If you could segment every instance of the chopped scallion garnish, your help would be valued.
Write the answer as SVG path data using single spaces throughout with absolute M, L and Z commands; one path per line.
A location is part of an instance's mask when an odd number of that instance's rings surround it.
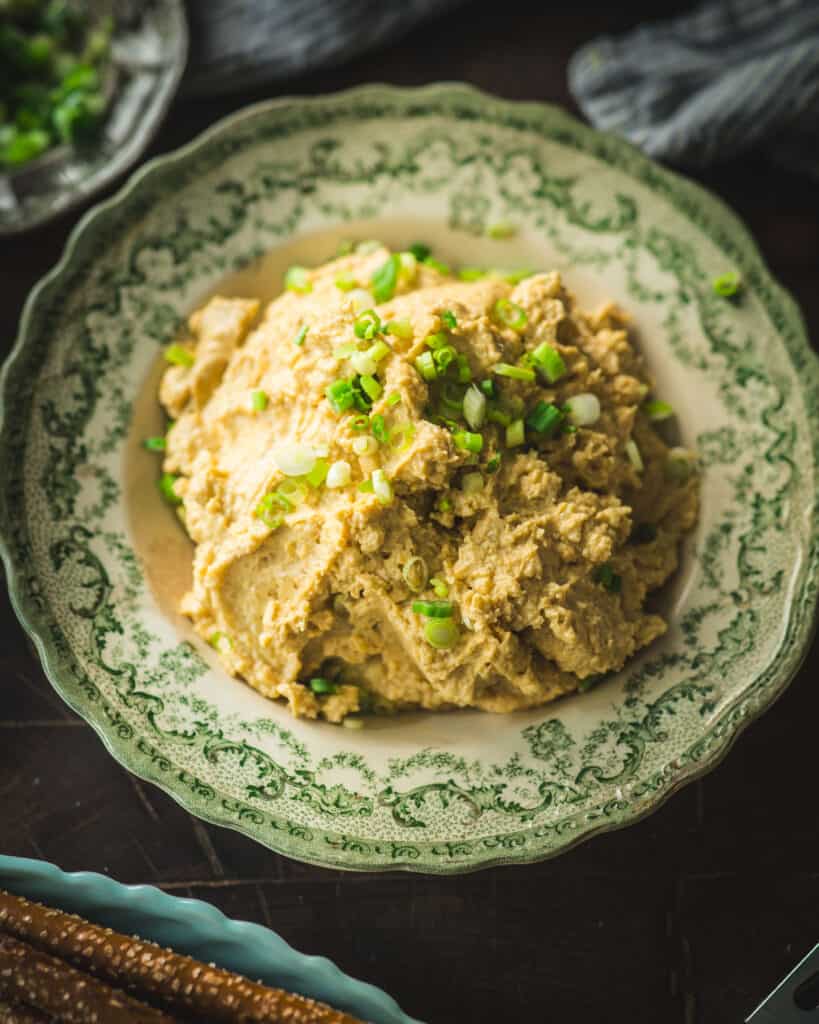
M 312 284 L 309 277 L 309 271 L 304 266 L 294 265 L 289 268 L 285 273 L 284 282 L 285 289 L 302 294 L 308 294 L 312 289 Z
M 385 263 L 380 266 L 373 274 L 371 280 L 371 289 L 377 303 L 383 303 L 389 301 L 394 295 L 401 266 L 400 256 L 396 254 L 391 254 Z
M 167 347 L 164 351 L 164 357 L 169 363 L 187 368 L 193 366 L 195 359 L 194 355 L 191 351 L 180 344 L 174 343 Z
M 485 469 L 487 473 L 492 474 L 496 473 L 499 469 L 501 464 L 501 455 L 497 453 L 488 459 L 485 465 Z
M 451 602 L 446 600 L 428 601 L 413 601 L 411 607 L 413 612 L 431 618 L 451 618 L 453 611 L 453 606 Z
M 529 382 L 534 382 L 535 378 L 535 371 L 526 367 L 515 366 L 504 362 L 500 362 L 491 367 L 492 372 L 499 376 Z
M 413 424 L 409 422 L 400 423 L 393 427 L 389 433 L 389 443 L 391 448 L 395 451 L 399 453 L 406 451 L 410 446 L 415 435 L 415 428 Z
M 630 462 L 637 473 L 641 473 L 644 469 L 644 465 L 641 453 L 635 441 L 631 438 L 625 442 L 624 450 Z
M 360 386 L 369 399 L 374 402 L 381 396 L 383 389 L 378 380 L 370 374 L 362 374 L 360 377 Z
M 437 332 L 426 336 L 424 343 L 429 349 L 436 351 L 442 348 L 449 346 L 449 340 L 448 335 L 444 332 Z
M 231 647 L 231 642 L 229 637 L 225 634 L 219 631 L 215 631 L 208 637 L 208 644 L 217 650 L 229 650 Z
M 269 529 L 274 530 L 279 528 L 284 523 L 284 518 L 283 513 L 274 508 L 274 504 L 279 504 L 274 501 L 274 495 L 271 493 L 264 495 L 257 505 L 254 513 Z
M 400 403 L 401 399 L 401 394 L 397 391 L 393 391 L 387 396 L 386 400 L 387 406 L 394 406 Z
M 371 423 L 373 436 L 380 444 L 386 444 L 389 439 L 389 432 L 386 426 L 384 416 L 380 414 L 372 415 Z
M 434 361 L 439 373 L 444 374 L 451 363 L 456 362 L 458 353 L 452 345 L 444 345 L 433 352 Z
M 438 375 L 432 351 L 424 351 L 414 360 L 416 368 L 424 380 L 429 381 L 435 380 Z
M 144 448 L 150 451 L 164 451 L 166 448 L 166 436 L 156 436 L 144 439 L 143 444 Z
M 269 400 L 267 393 L 263 390 L 255 390 L 251 396 L 251 406 L 254 412 L 260 412 L 266 409 Z
M 392 503 L 394 496 L 392 486 L 387 477 L 383 469 L 375 469 L 371 475 L 373 491 L 377 499 L 384 505 L 388 505 Z
M 590 426 L 597 422 L 601 413 L 600 401 L 594 393 L 581 393 L 568 399 L 564 407 L 566 413 L 574 427 L 581 427 Z
M 378 443 L 375 437 L 371 436 L 362 436 L 354 439 L 352 445 L 354 453 L 361 456 L 374 454 L 377 450 Z
M 417 260 L 422 262 L 428 259 L 431 254 L 431 248 L 424 243 L 416 242 L 409 246 L 409 251 L 414 255 Z
M 514 447 L 522 445 L 525 440 L 525 427 L 523 419 L 516 419 L 506 427 L 505 436 L 506 447 Z
M 452 511 L 453 506 L 451 501 L 446 497 L 442 497 L 439 501 L 437 507 L 439 512 L 446 513 Z
M 484 439 L 482 434 L 468 431 L 458 430 L 453 433 L 452 438 L 453 442 L 457 448 L 474 453 L 479 453 L 483 447 Z
M 354 276 L 348 272 L 340 272 L 335 279 L 335 284 L 338 289 L 343 292 L 348 292 L 358 287 L 358 283 Z
M 502 271 L 501 276 L 506 282 L 514 285 L 532 276 L 537 272 L 529 268 L 521 268 L 521 269 L 510 271 Z
M 549 383 L 553 384 L 560 380 L 566 374 L 567 370 L 564 360 L 558 351 L 552 346 L 544 342 L 535 348 L 531 355 L 534 364 L 543 374 Z
M 565 418 L 565 414 L 556 406 L 541 399 L 528 415 L 525 422 L 528 427 L 537 433 L 548 437 L 553 435 Z
M 486 417 L 487 399 L 485 394 L 475 386 L 471 385 L 467 390 L 464 396 L 463 403 L 463 409 L 464 417 L 469 425 L 473 430 L 477 430 L 484 424 Z
M 348 422 L 352 430 L 357 431 L 363 431 L 368 429 L 370 425 L 370 419 L 368 415 L 362 414 L 353 415 Z
M 337 692 L 337 688 L 335 684 L 326 678 L 320 677 L 314 677 L 309 680 L 308 686 L 315 695 L 332 695 Z
M 458 275 L 461 280 L 467 282 L 473 282 L 481 279 L 487 276 L 487 271 L 480 268 L 470 267 L 465 267 L 460 270 Z
M 182 498 L 176 493 L 174 485 L 178 477 L 178 475 L 167 472 L 162 474 L 158 482 L 160 492 L 165 500 L 172 505 L 182 505 Z
M 328 385 L 325 393 L 328 401 L 335 412 L 340 414 L 352 408 L 355 404 L 355 397 L 352 385 L 350 381 L 339 379 Z
M 354 332 L 357 337 L 364 340 L 370 340 L 374 338 L 376 334 L 380 332 L 382 324 L 379 315 L 372 309 L 367 309 L 359 314 L 354 323 Z
M 388 344 L 381 340 L 378 340 L 366 351 L 366 355 L 376 363 L 380 362 L 392 352 Z
M 454 330 L 457 325 L 457 319 L 454 313 L 450 310 L 444 310 L 440 315 L 441 322 L 447 330 Z
M 735 272 L 727 272 L 714 279 L 713 284 L 713 289 L 716 294 L 722 297 L 730 298 L 736 296 L 740 290 L 742 282 L 739 274 Z
M 472 379 L 471 369 L 467 357 L 462 353 L 458 353 L 456 361 L 458 369 L 457 375 L 458 379 L 461 383 L 469 383 Z
M 376 373 L 377 369 L 377 365 L 374 359 L 366 352 L 356 351 L 350 356 L 350 361 L 357 374 L 362 375 L 372 375 Z
M 489 422 L 492 422 L 504 427 L 509 426 L 512 421 L 513 417 L 503 410 L 502 410 L 494 406 L 487 409 L 487 418 Z
M 311 487 L 318 488 L 323 484 L 329 471 L 329 464 L 325 458 L 317 458 L 313 467 L 309 472 L 305 474 L 305 479 Z
M 422 260 L 424 264 L 434 270 L 443 275 L 448 276 L 451 274 L 451 270 L 450 266 L 429 256 Z
M 479 386 L 481 390 L 487 398 L 492 399 L 497 398 L 497 391 L 494 380 L 489 379 L 480 380 Z
M 293 339 L 293 344 L 300 348 L 303 345 L 309 330 L 309 325 L 303 324 Z
M 428 618 L 425 623 L 424 631 L 427 642 L 437 649 L 449 649 L 456 645 L 460 636 L 459 629 L 452 618 Z
M 668 403 L 661 400 L 652 400 L 644 404 L 643 409 L 650 420 L 657 422 L 667 419 L 674 415 L 674 408 Z
M 429 584 L 438 598 L 447 598 L 449 594 L 449 588 L 444 580 L 433 576 L 429 581 Z
M 423 591 L 427 585 L 428 573 L 428 568 L 424 559 L 419 556 L 413 556 L 405 564 L 402 570 L 403 577 L 409 588 L 415 593 L 419 593 Z
M 503 298 L 497 300 L 493 308 L 493 315 L 496 322 L 503 326 L 519 332 L 523 330 L 527 323 L 527 315 L 522 307 L 508 299 Z
M 326 477 L 326 486 L 331 489 L 341 488 L 347 486 L 351 480 L 351 467 L 345 460 L 338 460 L 330 465 Z
M 387 333 L 404 340 L 412 339 L 413 333 L 412 323 L 406 318 L 392 320 L 388 322 L 385 329 Z

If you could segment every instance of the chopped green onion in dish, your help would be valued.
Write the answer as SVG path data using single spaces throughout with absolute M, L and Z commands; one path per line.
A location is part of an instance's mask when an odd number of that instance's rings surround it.
M 594 581 L 600 584 L 603 588 L 611 593 L 619 593 L 621 589 L 622 579 L 613 569 L 610 564 L 606 563 L 596 568 L 592 574 Z
M 436 577 L 429 578 L 429 584 L 438 598 L 447 598 L 449 594 L 449 588 L 444 580 Z
M 365 414 L 356 414 L 352 416 L 348 422 L 352 430 L 359 432 L 368 430 L 370 426 L 370 417 Z
M 401 394 L 397 391 L 393 391 L 387 396 L 386 401 L 386 405 L 393 407 L 397 405 L 401 402 Z
M 643 410 L 651 421 L 658 422 L 668 419 L 674 415 L 674 408 L 668 403 L 661 400 L 654 400 L 646 402 L 643 406 Z
M 394 495 L 392 486 L 383 469 L 377 469 L 372 472 L 371 476 L 374 494 L 379 501 L 384 505 L 388 505 L 392 503 Z
M 425 560 L 419 556 L 412 556 L 405 564 L 402 570 L 402 575 L 409 588 L 415 593 L 420 593 L 426 588 L 428 579 L 428 569 Z
M 164 357 L 167 362 L 171 364 L 187 368 L 193 367 L 195 360 L 194 354 L 188 349 L 177 343 L 173 343 L 164 350 Z
M 359 456 L 372 455 L 378 450 L 378 442 L 374 436 L 364 436 L 355 438 L 352 443 L 353 452 Z
M 430 645 L 437 649 L 450 649 L 456 645 L 460 637 L 460 631 L 452 618 L 427 618 L 424 627 L 425 638 Z
M 273 450 L 273 459 L 276 465 L 285 476 L 291 477 L 304 476 L 312 471 L 317 461 L 316 451 L 309 445 L 295 441 L 280 445 Z
M 730 298 L 734 297 L 740 292 L 742 285 L 741 278 L 739 274 L 735 272 L 727 272 L 715 278 L 712 286 L 715 293 L 721 297 Z
M 487 276 L 487 271 L 483 269 L 474 267 L 464 267 L 458 272 L 459 279 L 465 282 L 472 282 L 483 279 Z
M 286 478 L 277 486 L 276 493 L 289 501 L 292 507 L 299 505 L 305 498 L 308 492 L 307 486 L 300 480 L 292 478 Z
M 415 426 L 410 422 L 396 424 L 389 433 L 389 443 L 393 451 L 400 453 L 409 449 L 415 434 Z
M 269 401 L 267 393 L 263 390 L 259 389 L 252 392 L 251 399 L 251 407 L 254 412 L 260 412 L 266 409 Z
M 464 354 L 458 353 L 456 362 L 457 364 L 457 377 L 460 383 L 469 383 L 472 379 L 471 369 L 467 358 Z
M 506 282 L 515 285 L 537 273 L 530 268 L 521 268 L 521 269 L 510 271 L 501 271 L 500 275 Z
M 497 452 L 486 461 L 485 468 L 486 472 L 490 474 L 494 474 L 498 472 L 501 464 L 501 455 Z
M 535 371 L 529 368 L 517 366 L 503 362 L 499 362 L 491 367 L 492 372 L 496 375 L 512 379 L 528 382 L 535 382 Z
M 427 381 L 432 381 L 436 379 L 438 374 L 432 351 L 425 351 L 415 358 L 415 365 L 422 378 Z
M 361 482 L 358 486 L 358 490 L 363 493 L 374 493 L 374 488 L 372 479 L 368 478 Z
M 328 401 L 335 412 L 340 414 L 351 409 L 355 406 L 355 396 L 351 381 L 339 379 L 327 386 L 325 394 Z
M 484 395 L 489 399 L 495 399 L 497 396 L 497 389 L 493 380 L 489 379 L 480 380 L 479 386 Z
M 389 256 L 386 262 L 375 271 L 371 279 L 371 290 L 378 304 L 389 301 L 393 296 L 395 292 L 401 267 L 401 260 L 399 254 L 395 253 Z
M 309 330 L 309 325 L 303 324 L 293 339 L 293 344 L 299 348 L 303 345 Z
M 533 363 L 543 374 L 548 382 L 552 384 L 556 383 L 566 375 L 567 369 L 563 358 L 555 348 L 544 341 L 535 348 L 531 355 Z
M 330 465 L 326 477 L 326 486 L 331 489 L 336 489 L 348 486 L 351 481 L 352 473 L 349 463 L 343 460 L 338 460 Z
M 308 685 L 310 689 L 314 694 L 323 696 L 328 695 L 332 695 L 337 693 L 337 686 L 331 681 L 322 677 L 314 677 L 309 680 Z
M 495 240 L 504 240 L 512 238 L 517 234 L 517 230 L 516 226 L 508 222 L 503 221 L 489 225 L 486 232 L 488 237 Z
M 381 331 L 382 325 L 381 320 L 377 313 L 372 309 L 366 309 L 358 314 L 353 326 L 356 337 L 363 340 L 371 340 Z
M 369 352 L 355 351 L 350 358 L 350 362 L 356 373 L 362 376 L 366 375 L 373 376 L 377 371 L 377 362 L 370 356 Z
M 382 242 L 376 239 L 367 239 L 361 241 L 356 244 L 356 253 L 362 256 L 370 255 L 385 247 Z
M 385 331 L 390 334 L 403 340 L 410 340 L 413 336 L 413 330 L 411 322 L 408 319 L 402 318 L 390 320 L 386 325 Z
M 534 432 L 548 437 L 554 434 L 565 418 L 565 414 L 553 404 L 540 399 L 526 418 L 526 425 Z
M 505 427 L 509 426 L 514 417 L 505 411 L 496 406 L 492 406 L 487 408 L 487 420 L 498 425 Z
M 284 522 L 284 514 L 274 507 L 273 494 L 265 494 L 255 508 L 254 515 L 259 519 L 271 530 L 277 530 Z
M 403 251 L 398 254 L 399 260 L 399 271 L 398 275 L 399 281 L 404 281 L 411 285 L 413 284 L 417 276 L 418 266 L 418 260 L 412 252 L 408 251 Z
M 311 282 L 308 269 L 302 266 L 294 265 L 287 270 L 284 277 L 284 285 L 286 290 L 292 291 L 301 294 L 306 294 L 312 291 L 312 282 Z
M 373 362 L 378 363 L 391 354 L 392 351 L 389 345 L 382 340 L 377 340 L 365 353 Z
M 641 453 L 635 441 L 631 438 L 625 442 L 624 450 L 629 460 L 634 469 L 637 473 L 641 473 L 644 469 L 644 465 Z
M 441 374 L 445 373 L 448 368 L 452 363 L 457 361 L 457 357 L 458 353 L 454 347 L 450 345 L 445 345 L 433 351 L 433 356 L 436 367 Z
M 439 350 L 450 345 L 449 338 L 445 332 L 437 332 L 427 336 L 424 341 L 424 344 L 430 349 L 434 351 Z
M 354 341 L 346 342 L 334 349 L 333 356 L 336 360 L 341 360 L 350 358 L 355 352 L 359 351 L 358 343 Z
M 166 436 L 156 436 L 154 437 L 149 437 L 144 439 L 143 444 L 144 448 L 149 451 L 160 452 L 166 450 Z
M 369 291 L 362 289 L 355 289 L 349 293 L 348 297 L 355 313 L 358 314 L 373 307 L 375 299 Z
M 217 650 L 229 650 L 231 647 L 231 643 L 230 638 L 224 633 L 219 631 L 215 631 L 208 637 L 208 644 Z
M 369 399 L 374 402 L 381 396 L 383 389 L 381 385 L 375 377 L 370 374 L 362 374 L 360 377 L 360 386 Z
M 454 313 L 450 310 L 444 310 L 440 315 L 441 322 L 447 330 L 454 330 L 457 325 L 457 319 Z
M 266 495 L 263 500 L 272 508 L 273 504 L 281 508 L 286 512 L 293 511 L 295 506 L 288 496 L 277 489 L 277 490 Z
M 509 299 L 502 298 L 497 300 L 493 308 L 493 317 L 498 324 L 503 327 L 507 327 L 517 332 L 523 331 L 527 323 L 527 317 L 523 308 Z
M 453 432 L 452 438 L 453 442 L 457 448 L 473 453 L 480 453 L 483 447 L 484 439 L 482 434 L 461 430 Z
M 380 414 L 372 415 L 371 425 L 372 433 L 377 442 L 385 445 L 389 439 L 389 432 L 386 426 L 384 416 Z
M 471 495 L 476 494 L 482 491 L 484 487 L 484 480 L 481 472 L 472 472 L 464 475 L 461 482 L 461 489 L 464 494 Z
M 449 276 L 451 274 L 451 270 L 450 266 L 438 260 L 428 256 L 422 262 L 427 266 L 445 276 Z
M 358 283 L 354 276 L 347 272 L 340 272 L 335 278 L 335 285 L 341 292 L 349 292 L 359 287 Z
M 470 427 L 474 430 L 478 430 L 484 423 L 486 419 L 487 403 L 486 395 L 473 384 L 466 391 L 463 401 L 463 409 L 464 417 Z
M 564 407 L 571 424 L 576 427 L 583 427 L 593 425 L 599 419 L 601 412 L 601 405 L 596 395 L 592 393 L 584 393 L 570 397 L 566 402 Z
M 448 497 L 442 497 L 437 504 L 437 508 L 439 512 L 446 513 L 452 511 L 453 508 L 452 503 Z
M 507 447 L 516 447 L 524 444 L 525 440 L 525 427 L 523 419 L 516 419 L 507 426 L 505 432 L 505 442 Z
M 325 458 L 317 458 L 312 469 L 304 475 L 305 479 L 310 486 L 317 489 L 323 484 L 329 471 L 329 464 Z
M 418 601 L 413 601 L 411 606 L 414 613 L 433 618 L 451 618 L 453 611 L 453 606 L 451 602 L 446 600 L 426 601 L 420 600 Z
M 416 242 L 409 246 L 408 251 L 412 253 L 418 261 L 423 262 L 427 260 L 431 255 L 431 248 L 424 243 Z
M 158 482 L 159 491 L 167 503 L 177 506 L 182 504 L 182 498 L 177 494 L 174 485 L 179 476 L 167 472 L 162 474 Z

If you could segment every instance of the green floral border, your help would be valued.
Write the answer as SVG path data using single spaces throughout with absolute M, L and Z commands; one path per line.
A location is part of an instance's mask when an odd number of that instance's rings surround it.
M 373 812 L 373 798 L 323 783 L 296 741 L 272 722 L 268 726 L 293 757 L 286 769 L 253 745 L 231 739 L 204 700 L 191 709 L 199 716 L 193 732 L 164 718 L 161 698 L 139 690 L 135 665 L 106 659 L 123 627 L 111 613 L 111 580 L 92 549 L 92 532 L 76 524 L 51 547 L 53 565 L 80 574 L 82 599 L 71 611 L 92 623 L 97 662 L 114 678 L 124 707 L 138 712 L 162 736 L 197 745 L 211 764 L 232 757 L 254 766 L 257 783 L 247 788 L 248 803 L 226 797 L 167 758 L 166 749 L 137 736 L 121 709 L 108 704 L 74 658 L 26 567 L 30 554 L 19 452 L 24 449 L 35 371 L 46 353 L 36 345 L 46 339 L 53 297 L 79 280 L 93 252 L 147 210 L 164 189 L 175 190 L 199 171 L 194 156 L 221 161 L 263 133 L 272 140 L 308 126 L 320 128 L 346 118 L 424 118 L 438 114 L 541 135 L 619 168 L 671 203 L 719 246 L 765 307 L 799 373 L 809 413 L 815 465 L 819 448 L 819 375 L 796 305 L 770 278 L 750 237 L 729 211 L 707 193 L 645 159 L 624 142 L 591 131 L 552 107 L 501 102 L 461 86 L 435 86 L 415 91 L 376 86 L 317 100 L 283 100 L 253 108 L 223 122 L 189 147 L 143 168 L 118 196 L 86 216 L 71 237 L 60 265 L 35 289 L 25 308 L 19 340 L 3 372 L 2 466 L 7 483 L 0 512 L 4 538 L 3 552 L 15 610 L 32 636 L 55 688 L 95 727 L 112 753 L 131 769 L 166 788 L 183 806 L 207 819 L 237 827 L 283 853 L 332 866 L 461 871 L 493 863 L 542 859 L 598 831 L 621 826 L 647 813 L 680 786 L 708 769 L 722 756 L 742 727 L 780 694 L 797 669 L 809 643 L 816 599 L 817 509 L 805 587 L 793 604 L 781 659 L 721 714 L 701 739 L 673 762 L 635 785 L 632 778 L 647 745 L 665 740 L 664 721 L 688 703 L 704 714 L 713 709 L 710 679 L 722 659 L 741 653 L 736 637 L 751 635 L 753 610 L 738 606 L 736 631 L 707 656 L 694 650 L 697 631 L 711 612 L 707 605 L 690 609 L 682 626 L 693 650 L 650 662 L 643 672 L 646 677 L 685 661 L 693 676 L 650 703 L 641 699 L 647 677 L 629 679 L 628 717 L 587 742 L 596 745 L 580 772 L 572 773 L 568 752 L 575 742 L 556 718 L 524 731 L 532 759 L 550 763 L 549 780 L 514 760 L 502 767 L 506 782 L 480 771 L 469 784 L 471 766 L 453 762 L 449 754 L 424 751 L 396 767 L 376 798 L 408 832 L 407 842 L 373 840 L 301 826 L 271 814 L 263 804 L 289 790 L 291 798 L 334 820 L 350 821 Z M 640 244 L 678 280 L 679 296 L 666 325 L 679 362 L 694 362 L 675 317 L 693 300 L 715 355 L 728 359 L 752 382 L 765 376 L 721 320 L 723 306 L 709 298 L 695 254 L 656 227 L 640 236 Z M 71 471 L 85 459 L 79 426 L 97 400 L 93 374 L 109 356 L 89 335 L 83 341 L 83 364 L 76 367 L 75 419 L 49 409 L 54 461 L 43 481 L 55 511 L 69 513 L 76 495 Z M 492 809 L 525 826 L 547 807 L 561 806 L 567 812 L 557 821 L 476 838 L 424 843 L 411 830 L 424 827 L 424 811 L 432 803 L 443 812 L 456 805 L 475 818 Z M 570 179 L 548 177 L 542 199 L 560 205 L 569 221 L 599 232 L 623 230 L 636 216 L 627 197 L 615 196 L 614 210 L 602 215 L 575 196 Z M 760 507 L 750 530 L 740 540 L 743 586 L 759 593 L 777 585 L 755 562 L 760 541 L 782 513 L 786 482 Z M 773 417 L 784 401 L 787 384 L 783 377 L 763 413 L 765 458 L 773 473 L 788 471 L 788 433 Z M 481 231 L 489 212 L 472 194 L 455 195 L 450 208 L 453 227 Z M 192 649 L 182 645 L 160 658 L 159 673 L 195 679 L 203 669 Z M 736 439 L 722 433 L 699 438 L 707 463 L 730 463 Z M 703 572 L 716 574 L 716 559 L 732 528 L 728 521 L 706 540 L 701 558 Z M 421 764 L 454 777 L 402 790 L 399 783 Z M 100 474 L 98 504 L 88 512 L 100 518 L 117 497 L 117 484 Z M 635 235 L 617 255 L 629 269 L 631 288 L 640 289 Z M 586 803 L 597 787 L 623 780 L 630 789 L 590 809 Z M 508 782 L 518 777 L 537 795 L 528 805 L 507 795 Z M 721 396 L 741 420 L 749 420 L 748 411 L 730 388 Z M 367 764 L 343 752 L 335 757 L 367 778 Z M 118 552 L 126 578 L 139 574 L 126 547 Z M 541 224 L 558 250 L 566 245 L 555 222 Z M 105 443 L 113 446 L 125 435 L 126 417 Z M 264 723 L 240 723 L 244 735 L 264 732 Z M 597 254 L 572 253 L 577 262 L 600 260 Z M 333 158 L 329 151 L 316 157 L 327 167 Z M 116 550 L 116 535 L 105 539 Z

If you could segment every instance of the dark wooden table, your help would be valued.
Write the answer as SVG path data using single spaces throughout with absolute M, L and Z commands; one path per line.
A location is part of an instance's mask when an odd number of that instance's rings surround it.
M 649 819 L 622 832 L 601 837 L 552 862 L 447 879 L 395 874 L 355 875 L 303 866 L 277 856 L 234 832 L 201 824 L 158 790 L 131 777 L 108 756 L 95 734 L 54 695 L 3 594 L 0 610 L 0 852 L 45 858 L 67 869 L 101 870 L 126 883 L 150 882 L 174 893 L 209 900 L 233 916 L 267 923 L 301 950 L 328 955 L 347 971 L 384 987 L 411 1014 L 433 1024 L 544 1021 L 718 1024 L 741 1020 L 819 936 L 819 840 L 815 756 L 819 702 L 819 647 L 781 701 L 745 734 L 724 763 L 704 780 L 689 786 Z M 524 0 L 505 0 L 501 15 L 480 4 L 425 27 L 382 53 L 287 86 L 288 93 L 324 92 L 369 80 L 418 85 L 436 79 L 463 79 L 509 98 L 547 100 L 574 107 L 566 87 L 566 61 L 577 45 L 601 31 L 622 30 L 659 11 L 656 4 L 548 3 L 534 16 Z M 747 221 L 773 272 L 800 300 L 814 338 L 819 338 L 819 187 L 749 158 L 699 176 Z M 56 261 L 76 215 L 22 239 L 0 245 L 0 327 L 5 351 L 13 340 L 22 303 L 31 285 Z M 177 147 L 224 114 L 273 90 L 221 99 L 177 103 L 153 147 L 155 154 Z

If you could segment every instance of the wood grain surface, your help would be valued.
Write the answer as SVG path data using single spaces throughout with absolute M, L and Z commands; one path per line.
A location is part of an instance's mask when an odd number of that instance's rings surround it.
M 389 990 L 409 1013 L 431 1024 L 543 1021 L 715 1024 L 741 1020 L 819 937 L 819 853 L 815 756 L 819 701 L 819 648 L 815 647 L 785 697 L 743 735 L 722 765 L 704 780 L 689 786 L 641 824 L 594 840 L 552 862 L 445 879 L 395 874 L 354 875 L 303 866 L 272 854 L 246 837 L 196 821 L 156 788 L 132 778 L 112 760 L 92 731 L 66 708 L 50 687 L 2 592 L 0 613 L 0 852 L 54 860 L 64 868 L 103 871 L 125 883 L 150 882 L 176 894 L 207 899 L 230 915 L 269 924 L 300 950 L 328 955 L 345 970 Z M 625 30 L 645 17 L 687 8 L 686 4 L 545 3 L 537 15 L 524 0 L 507 0 L 500 7 L 480 3 L 422 28 L 389 49 L 326 73 L 289 83 L 288 93 L 317 93 L 369 81 L 418 84 L 441 79 L 462 79 L 506 97 L 557 102 L 574 109 L 566 87 L 566 62 L 576 46 L 599 32 Z M 726 165 L 699 177 L 746 220 L 773 272 L 799 299 L 814 339 L 819 338 L 819 185 L 773 169 L 757 157 Z M 29 236 L 0 245 L 0 332 L 4 353 L 13 343 L 22 302 L 33 283 L 57 260 L 75 215 Z M 263 90 L 218 100 L 192 100 L 176 105 L 153 147 L 153 154 L 173 149 L 231 110 L 272 94 Z

